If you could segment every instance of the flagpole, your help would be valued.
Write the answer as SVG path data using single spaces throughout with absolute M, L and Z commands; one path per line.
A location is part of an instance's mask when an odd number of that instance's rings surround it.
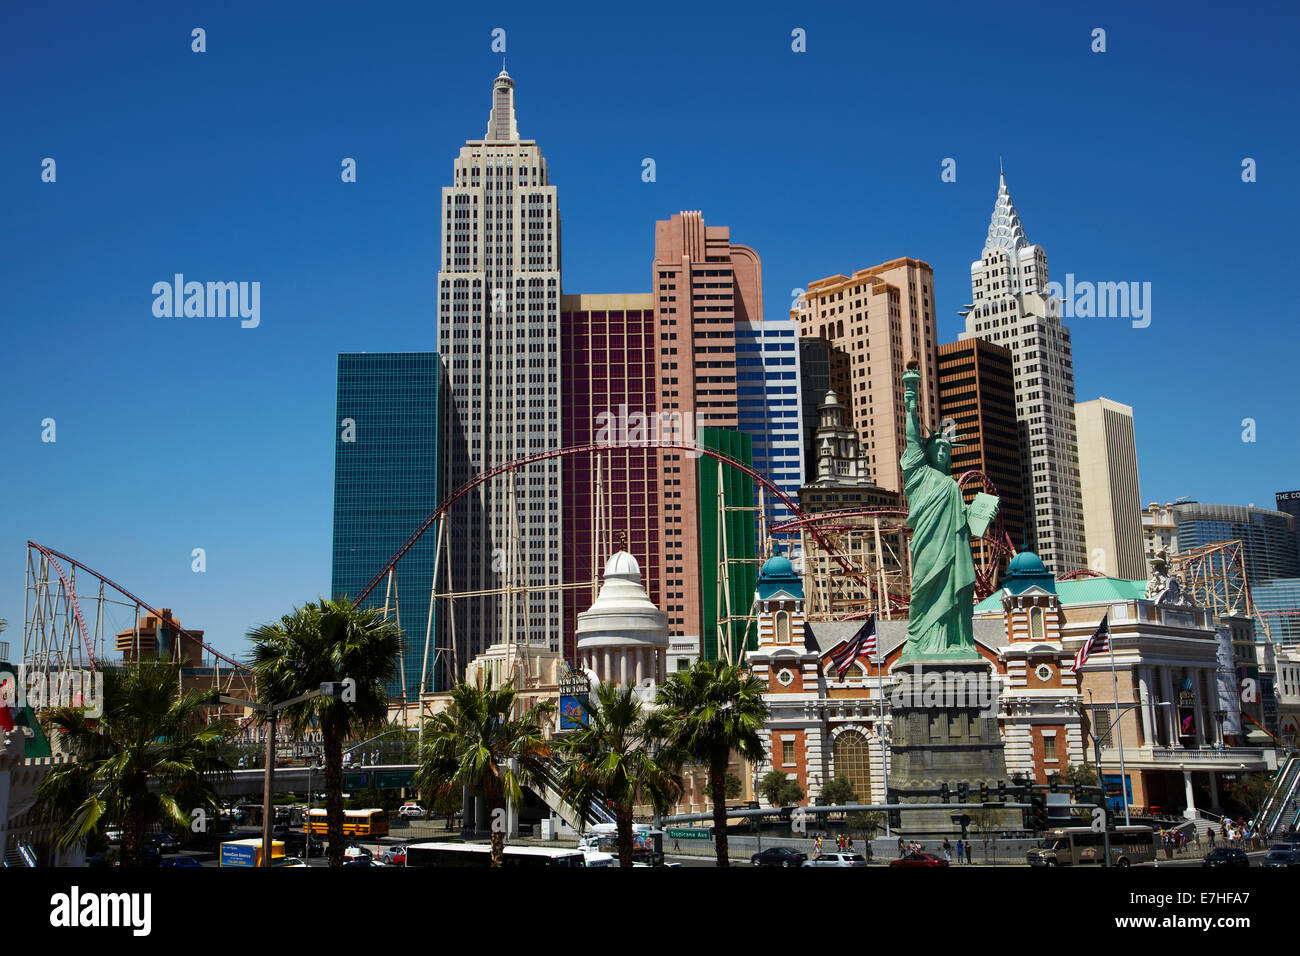
M 1109 626 L 1107 610 L 1106 619 L 1108 643 L 1112 672 L 1116 719 L 1115 723 L 1121 775 L 1120 786 L 1124 808 L 1125 826 L 1130 826 L 1130 820 L 1127 777 L 1123 752 L 1122 719 L 1123 714 L 1118 697 L 1118 686 L 1114 647 L 1115 643 L 1115 637 Z
M 889 804 L 888 779 L 888 758 L 885 735 L 884 716 L 884 697 L 883 654 L 876 657 L 878 688 L 880 699 L 880 716 L 877 730 L 880 738 L 882 761 L 882 773 L 884 792 L 884 803 Z M 886 808 L 885 819 L 886 839 L 892 838 L 892 832 L 890 826 L 890 811 Z

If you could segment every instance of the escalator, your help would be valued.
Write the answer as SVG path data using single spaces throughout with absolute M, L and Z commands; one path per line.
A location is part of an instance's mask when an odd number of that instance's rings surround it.
M 4 868 L 17 867 L 35 868 L 37 864 L 35 852 L 30 845 L 20 843 L 4 852 L 3 859 L 0 863 Z
M 1292 752 L 1286 756 L 1262 805 L 1252 822 L 1252 831 L 1265 838 L 1271 837 L 1278 829 L 1294 828 L 1300 818 L 1300 811 L 1297 807 L 1300 802 L 1300 753 Z

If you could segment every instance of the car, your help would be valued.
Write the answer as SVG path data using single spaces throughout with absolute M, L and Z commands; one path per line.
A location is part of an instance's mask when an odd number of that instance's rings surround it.
M 111 861 L 106 853 L 100 852 L 86 858 L 86 866 L 89 868 L 110 868 L 118 865 L 115 859 Z
M 350 843 L 344 846 L 343 854 L 345 861 L 350 860 L 359 859 L 368 862 L 373 859 L 373 853 L 364 847 L 354 843 Z
M 820 856 L 809 859 L 805 865 L 812 866 L 839 867 L 859 867 L 868 865 L 867 858 L 860 853 L 837 852 L 824 853 Z
M 1270 849 L 1260 866 L 1265 867 L 1291 867 L 1300 866 L 1300 854 L 1292 850 L 1286 849 Z
M 1271 850 L 1288 850 L 1293 852 L 1300 853 L 1300 841 L 1293 841 L 1287 840 L 1273 843 L 1268 849 Z
M 892 860 L 888 866 L 895 867 L 949 867 L 949 861 L 923 852 L 912 852 L 899 859 Z
M 164 868 L 201 868 L 201 865 L 195 857 L 187 855 L 176 855 L 162 859 L 159 865 Z
M 1204 858 L 1202 866 L 1207 868 L 1228 867 L 1249 867 L 1249 860 L 1245 852 L 1241 849 L 1229 847 L 1220 847 L 1213 850 Z
M 788 867 L 803 866 L 807 860 L 806 854 L 787 847 L 777 846 L 771 847 L 753 855 L 751 859 L 751 864 L 757 866 L 775 866 Z
M 402 845 L 384 847 L 380 855 L 380 861 L 385 864 L 391 865 L 404 866 L 406 862 L 406 847 Z
M 420 804 L 413 802 L 406 802 L 397 811 L 398 816 L 405 819 L 421 819 L 425 817 L 426 813 L 424 809 Z
M 173 853 L 178 851 L 181 846 L 180 842 L 176 837 L 169 833 L 163 832 L 157 832 L 149 835 L 149 842 L 162 853 Z
M 109 845 L 117 845 L 121 843 L 122 839 L 122 832 L 120 828 L 113 827 L 105 830 L 104 835 L 106 840 Z
M 300 867 L 305 868 L 309 865 L 300 858 L 294 857 L 285 857 L 272 860 L 272 868 L 285 867 Z
M 273 828 L 272 834 L 273 839 L 284 842 L 286 854 L 290 856 L 303 856 L 305 851 L 305 855 L 309 857 L 316 857 L 324 854 L 324 843 L 318 836 L 307 834 L 300 830 L 282 826 Z
M 146 842 L 140 848 L 140 865 L 143 867 L 159 867 L 162 861 L 162 853 L 154 843 Z

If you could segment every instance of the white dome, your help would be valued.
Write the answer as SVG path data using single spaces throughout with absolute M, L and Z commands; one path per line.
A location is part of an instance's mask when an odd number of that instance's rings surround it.
M 607 580 L 612 576 L 629 579 L 639 584 L 641 580 L 639 565 L 634 556 L 626 551 L 618 551 L 611 556 L 605 567 L 604 576 Z

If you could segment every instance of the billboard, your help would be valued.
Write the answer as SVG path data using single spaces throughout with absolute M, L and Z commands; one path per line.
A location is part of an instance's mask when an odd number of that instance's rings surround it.
M 588 724 L 587 698 L 570 695 L 561 695 L 559 699 L 559 730 L 564 731 L 582 729 Z

